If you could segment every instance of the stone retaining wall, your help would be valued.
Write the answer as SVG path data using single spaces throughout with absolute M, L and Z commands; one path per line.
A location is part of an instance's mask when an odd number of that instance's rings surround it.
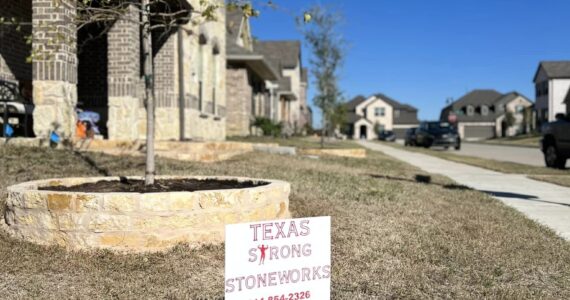
M 324 155 L 328 155 L 344 157 L 359 158 L 366 158 L 366 149 L 298 149 L 298 153 L 301 155 L 315 155 L 319 156 Z
M 289 201 L 290 186 L 287 182 L 244 178 L 216 177 L 220 179 L 233 179 L 269 182 L 271 184 L 254 188 L 191 192 L 153 193 L 148 194 L 130 193 L 75 193 L 37 190 L 40 186 L 74 185 L 102 180 L 118 180 L 118 178 L 74 178 L 34 181 L 8 187 L 7 209 L 4 218 L 6 230 L 13 236 L 27 241 L 44 245 L 57 245 L 72 249 L 90 249 L 101 248 L 114 250 L 139 252 L 164 250 L 179 243 L 188 243 L 192 245 L 218 243 L 224 241 L 224 226 L 231 223 L 250 222 L 274 219 L 290 218 Z M 158 177 L 163 179 L 184 177 Z M 210 177 L 194 177 L 200 179 L 205 179 Z

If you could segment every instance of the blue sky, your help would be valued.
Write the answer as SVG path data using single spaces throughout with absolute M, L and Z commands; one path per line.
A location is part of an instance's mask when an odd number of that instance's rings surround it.
M 378 92 L 384 93 L 399 101 L 417 106 L 420 119 L 437 119 L 447 97 L 457 99 L 470 90 L 478 88 L 492 88 L 500 92 L 519 91 L 534 101 L 532 78 L 540 60 L 570 60 L 570 1 L 566 0 L 352 0 L 315 1 L 307 0 L 273 0 L 280 8 L 276 10 L 262 9 L 262 15 L 257 19 L 252 20 L 252 31 L 255 38 L 268 40 L 303 39 L 295 27 L 294 16 L 299 15 L 314 3 L 325 4 L 341 11 L 345 18 L 340 30 L 349 43 L 347 57 L 341 73 L 341 87 L 348 99 L 360 94 L 368 95 Z M 304 46 L 303 53 L 304 66 L 308 66 L 310 50 Z M 316 128 L 320 123 L 320 112 L 314 108 Z M 310 86 L 309 99 L 313 97 L 315 90 Z

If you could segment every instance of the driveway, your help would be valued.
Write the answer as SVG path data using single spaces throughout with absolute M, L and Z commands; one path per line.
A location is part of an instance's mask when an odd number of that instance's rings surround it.
M 570 240 L 570 189 L 560 186 L 543 182 L 532 180 L 523 175 L 505 174 L 449 161 L 419 153 L 402 150 L 372 142 L 360 141 L 361 145 L 369 149 L 383 152 L 388 155 L 413 165 L 429 173 L 439 174 L 449 177 L 458 183 L 486 193 L 521 212 L 530 218 L 552 229 L 566 240 Z
M 455 154 L 469 156 L 473 156 L 488 159 L 511 162 L 535 166 L 545 166 L 544 159 L 541 151 L 539 148 L 521 147 L 511 146 L 491 145 L 472 143 L 463 143 L 461 151 L 449 150 Z

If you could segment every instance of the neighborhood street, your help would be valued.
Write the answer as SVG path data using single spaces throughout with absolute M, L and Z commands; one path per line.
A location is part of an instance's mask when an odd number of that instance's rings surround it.
M 570 188 L 532 180 L 523 175 L 517 175 L 505 174 L 449 161 L 423 154 L 402 150 L 372 142 L 360 141 L 361 145 L 369 149 L 382 152 L 388 155 L 408 163 L 430 173 L 440 174 L 449 177 L 458 183 L 489 194 L 521 212 L 530 218 L 552 229 L 565 239 L 570 240 Z M 481 149 L 491 149 L 498 146 L 488 146 L 482 145 Z M 538 151 L 529 147 L 529 151 Z M 512 157 L 517 155 L 508 155 Z
M 539 148 L 509 146 L 493 145 L 473 143 L 463 143 L 460 151 L 452 151 L 452 153 L 461 155 L 478 157 L 483 158 L 529 165 L 536 166 L 545 166 L 543 155 Z

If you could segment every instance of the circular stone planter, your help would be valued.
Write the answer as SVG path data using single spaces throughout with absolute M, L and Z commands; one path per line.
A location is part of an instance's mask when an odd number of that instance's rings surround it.
M 140 252 L 165 250 L 179 243 L 187 243 L 193 245 L 219 243 L 224 242 L 224 230 L 226 224 L 260 221 L 264 220 L 290 218 L 289 203 L 290 184 L 282 181 L 229 177 L 177 177 L 169 176 L 156 179 L 207 179 L 249 181 L 268 184 L 249 188 L 187 192 L 139 193 L 88 193 L 51 191 L 38 189 L 53 186 L 71 186 L 101 181 L 118 181 L 119 177 L 85 178 L 74 178 L 42 180 L 23 183 L 8 187 L 7 207 L 4 218 L 7 231 L 17 238 L 44 245 L 58 245 L 75 250 L 101 248 L 114 250 Z M 129 177 L 129 179 L 143 179 L 139 177 Z

